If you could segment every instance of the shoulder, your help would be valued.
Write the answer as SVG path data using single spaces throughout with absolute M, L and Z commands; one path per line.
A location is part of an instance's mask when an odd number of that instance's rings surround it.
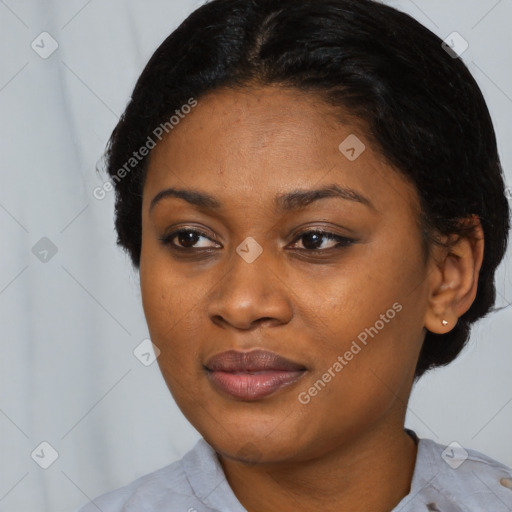
M 185 467 L 187 460 L 193 454 L 205 451 L 204 440 L 200 439 L 194 447 L 183 458 L 153 472 L 142 476 L 127 485 L 99 496 L 81 508 L 76 512 L 96 512 L 100 510 L 104 512 L 139 512 L 143 510 L 149 512 L 167 510 L 181 510 L 186 511 L 196 509 L 200 512 L 209 510 L 197 499 L 188 479 Z
M 445 446 L 430 439 L 419 439 L 418 456 L 411 489 L 416 495 L 415 502 L 423 504 L 425 510 L 462 512 L 480 512 L 484 510 L 491 510 L 495 512 L 510 512 L 512 508 L 512 469 L 504 464 L 476 450 L 465 448 L 455 442 Z

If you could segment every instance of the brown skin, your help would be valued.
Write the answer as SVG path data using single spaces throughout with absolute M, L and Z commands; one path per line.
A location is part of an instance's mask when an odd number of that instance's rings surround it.
M 360 123 L 337 123 L 332 110 L 315 96 L 271 86 L 240 90 L 219 90 L 200 99 L 197 107 L 153 150 L 143 194 L 143 228 L 140 276 L 143 305 L 153 343 L 160 349 L 159 365 L 173 397 L 190 422 L 216 450 L 230 485 L 247 511 L 389 511 L 409 492 L 417 448 L 403 429 L 406 406 L 411 390 L 417 358 L 427 329 L 438 334 L 450 331 L 474 300 L 483 253 L 483 235 L 477 218 L 474 238 L 461 238 L 450 250 L 434 247 L 428 259 L 424 259 L 418 222 L 419 199 L 416 190 L 374 150 Z M 203 367 L 209 357 L 229 349 L 247 350 L 255 348 L 269 349 L 308 368 L 301 380 L 261 400 L 249 402 L 225 396 L 212 387 Z M 329 198 L 313 202 L 301 210 L 284 212 L 274 209 L 273 196 L 298 189 L 311 189 L 335 183 L 355 190 L 373 202 L 374 209 L 349 199 Z M 403 307 L 307 405 L 298 400 L 299 393 L 308 390 L 347 350 L 360 333 L 374 324 L 396 301 Z M 150 211 L 150 202 L 159 191 L 171 187 L 195 189 L 216 197 L 223 207 L 217 211 L 199 208 L 179 198 L 164 198 Z M 180 255 L 158 239 L 176 228 L 198 229 L 206 234 L 187 245 L 187 238 L 174 237 L 174 245 L 192 248 L 188 255 Z M 313 249 L 311 238 L 296 235 L 318 228 L 356 240 L 352 245 L 336 249 L 337 241 L 321 237 Z M 354 161 L 349 161 L 338 149 L 339 144 L 352 133 L 365 143 L 367 149 Z M 264 252 L 249 264 L 234 251 L 249 235 L 259 243 Z M 193 256 L 194 248 L 213 248 L 209 255 Z

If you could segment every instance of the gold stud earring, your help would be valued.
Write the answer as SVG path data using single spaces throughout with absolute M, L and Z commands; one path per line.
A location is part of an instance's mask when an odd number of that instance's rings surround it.
M 443 326 L 446 326 L 448 324 L 448 320 L 447 322 L 444 318 L 442 321 Z

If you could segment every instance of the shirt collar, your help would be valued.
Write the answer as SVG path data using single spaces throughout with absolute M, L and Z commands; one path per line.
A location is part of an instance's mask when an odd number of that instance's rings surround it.
M 184 469 L 190 484 L 195 494 L 201 502 L 217 511 L 246 512 L 245 508 L 241 505 L 226 479 L 223 469 L 215 451 L 202 437 L 191 450 L 182 459 Z M 419 439 L 414 431 L 406 429 L 407 433 L 414 439 L 417 445 L 417 455 L 409 493 L 399 503 L 391 512 L 404 512 L 412 510 L 435 510 L 439 506 L 443 505 L 442 512 L 464 512 L 452 502 L 447 502 L 447 498 L 441 495 L 436 484 L 436 478 L 442 473 L 436 460 L 435 443 L 428 439 Z

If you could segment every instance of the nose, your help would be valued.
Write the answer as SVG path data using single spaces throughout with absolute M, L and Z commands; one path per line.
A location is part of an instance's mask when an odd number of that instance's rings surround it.
M 279 274 L 279 262 L 275 261 L 270 251 L 263 250 L 259 257 L 250 263 L 235 252 L 229 262 L 230 269 L 213 290 L 208 302 L 208 313 L 212 322 L 224 328 L 229 326 L 243 330 L 249 330 L 263 325 L 274 326 L 283 325 L 289 322 L 293 315 L 289 286 L 284 281 L 283 273 Z

